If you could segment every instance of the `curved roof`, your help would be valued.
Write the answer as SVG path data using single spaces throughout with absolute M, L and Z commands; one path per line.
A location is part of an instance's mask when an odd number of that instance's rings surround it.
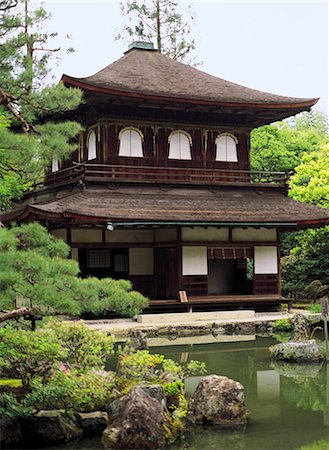
M 112 190 L 102 187 L 91 186 L 86 189 L 51 194 L 47 193 L 40 193 L 36 200 L 31 199 L 11 210 L 0 214 L 0 219 L 4 222 L 9 222 L 15 220 L 23 220 L 30 216 L 59 221 L 68 218 L 82 222 L 132 222 L 137 221 L 146 222 L 198 222 L 217 223 L 223 226 L 237 226 L 252 225 L 294 227 L 309 227 L 329 224 L 329 209 L 299 202 L 287 197 L 278 190 L 267 190 L 260 193 L 252 189 L 223 189 L 213 192 L 206 189 L 197 189 L 193 190 L 181 188 L 173 189 L 165 192 L 153 187 L 145 187 L 137 189 L 133 187 L 122 187 L 116 190 Z
M 287 108 L 304 110 L 309 108 L 317 102 L 318 98 L 300 98 L 288 97 L 264 92 L 249 88 L 208 74 L 193 67 L 169 58 L 155 50 L 132 48 L 119 59 L 95 74 L 84 78 L 75 78 L 63 74 L 62 81 L 68 85 L 75 86 L 88 90 L 111 94 L 121 94 L 129 97 L 146 97 L 156 99 L 170 99 L 180 102 L 194 102 L 207 104 L 211 103 L 221 105 L 227 104 L 234 105 L 245 105 L 266 108 Z

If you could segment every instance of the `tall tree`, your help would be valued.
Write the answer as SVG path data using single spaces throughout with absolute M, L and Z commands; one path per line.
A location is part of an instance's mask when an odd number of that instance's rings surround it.
M 251 152 L 252 168 L 255 170 L 265 170 L 293 172 L 298 165 L 302 162 L 303 155 L 316 151 L 323 143 L 328 142 L 329 137 L 327 133 L 327 119 L 325 115 L 319 112 L 312 112 L 308 113 L 302 113 L 292 119 L 261 127 L 253 130 L 251 134 Z
M 191 9 L 191 5 L 175 0 L 128 0 L 120 4 L 122 17 L 124 18 L 124 23 L 122 28 L 122 32 L 117 34 L 116 39 L 123 39 L 129 43 L 134 39 L 150 41 L 157 45 L 158 50 L 163 53 L 174 59 L 191 63 L 195 63 L 195 59 L 191 57 L 191 53 L 195 48 L 195 39 L 191 38 L 191 32 L 195 17 Z
M 299 298 L 320 296 L 329 291 L 329 226 L 319 229 L 302 231 L 295 235 L 292 243 L 293 247 L 284 257 L 282 261 L 283 274 L 283 288 L 285 293 L 291 293 Z M 309 154 L 305 154 L 302 159 L 302 163 L 295 168 L 295 173 L 290 182 L 291 187 L 290 196 L 297 200 L 329 208 L 329 144 L 325 144 L 316 151 Z
M 81 92 L 76 89 L 67 89 L 61 84 L 50 84 L 49 65 L 51 56 L 56 54 L 60 49 L 49 45 L 57 34 L 44 31 L 45 23 L 50 17 L 42 6 L 31 7 L 29 0 L 0 0 L 0 58 L 1 62 L 0 81 L 0 114 L 10 120 L 0 127 L 0 184 L 10 184 L 5 189 L 10 193 L 13 177 L 17 181 L 22 180 L 21 191 L 42 178 L 43 170 L 53 158 L 60 159 L 64 158 L 74 150 L 76 146 L 72 140 L 81 130 L 81 126 L 75 122 L 59 122 L 51 121 L 43 122 L 43 117 L 50 117 L 63 111 L 74 109 L 81 102 Z M 8 205 L 8 195 L 4 201 L 0 197 L 0 209 Z

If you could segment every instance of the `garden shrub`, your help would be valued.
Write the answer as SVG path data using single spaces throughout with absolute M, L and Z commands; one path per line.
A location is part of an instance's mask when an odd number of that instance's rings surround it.
M 113 337 L 97 330 L 93 330 L 84 325 L 82 321 L 75 323 L 70 323 L 50 321 L 44 329 L 46 333 L 50 332 L 55 334 L 60 343 L 62 348 L 66 353 L 65 363 L 67 367 L 77 369 L 83 371 L 91 369 L 100 369 L 104 368 L 106 360 L 114 351 L 114 341 Z
M 38 381 L 33 384 L 33 391 L 26 396 L 24 402 L 25 406 L 36 410 L 47 409 L 63 409 L 70 412 L 76 411 L 85 412 L 89 412 L 97 410 L 108 410 L 110 402 L 113 398 L 114 376 L 112 372 L 98 371 L 89 370 L 83 373 L 75 370 L 64 372 L 60 371 L 55 373 L 48 383 L 44 384 Z
M 276 331 L 284 331 L 282 332 L 288 331 L 292 331 L 294 328 L 293 323 L 292 325 L 291 319 L 287 318 L 283 318 L 285 319 L 279 319 L 275 321 L 273 325 L 273 329 Z
M 67 352 L 61 345 L 54 332 L 50 330 L 46 332 L 39 330 L 33 332 L 21 330 L 16 330 L 10 327 L 0 328 L 0 368 L 9 371 L 12 376 L 21 379 L 23 388 L 30 389 L 32 380 L 38 377 L 45 379 L 49 378 L 53 370 L 66 358 Z

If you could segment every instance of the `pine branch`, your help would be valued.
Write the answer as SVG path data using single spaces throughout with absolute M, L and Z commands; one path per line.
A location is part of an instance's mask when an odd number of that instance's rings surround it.
M 13 103 L 17 102 L 18 98 L 15 97 L 10 94 L 6 93 L 2 88 L 0 85 L 0 105 L 1 105 L 15 118 L 22 124 L 22 127 L 23 133 L 27 134 L 31 131 L 37 132 L 33 125 L 23 118 L 19 112 L 14 108 Z
M 3 313 L 0 317 L 0 323 L 5 322 L 5 321 L 21 317 L 32 314 L 34 312 L 33 308 L 28 308 L 24 307 L 18 309 Z

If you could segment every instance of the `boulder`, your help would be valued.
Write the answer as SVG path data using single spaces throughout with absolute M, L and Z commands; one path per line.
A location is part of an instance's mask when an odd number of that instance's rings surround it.
M 224 428 L 239 428 L 245 426 L 246 422 L 246 414 L 244 388 L 240 383 L 223 376 L 214 375 L 210 375 L 201 379 L 197 386 L 196 390 L 190 401 L 190 411 L 193 416 L 196 423 L 201 423 L 214 424 Z
M 272 355 L 272 357 L 276 360 L 299 363 L 314 363 L 321 362 L 325 357 L 322 355 L 319 347 L 315 340 L 307 340 L 305 341 L 292 341 L 285 343 L 281 343 L 274 346 L 270 347 L 270 351 Z
M 12 419 L 4 416 L 0 418 L 0 442 L 1 446 L 0 448 L 4 448 L 3 445 L 11 445 L 19 442 L 22 440 L 22 436 L 20 424 L 18 419 Z
M 63 411 L 57 410 L 42 410 L 26 418 L 22 422 L 22 429 L 24 440 L 37 443 L 43 443 L 64 442 L 78 438 L 82 435 L 82 430 L 76 426 L 74 422 L 67 417 Z
M 89 434 L 102 433 L 108 424 L 108 413 L 101 411 L 93 411 L 95 412 L 83 413 L 77 413 L 77 420 L 79 427 L 83 430 L 84 434 Z
M 103 433 L 102 442 L 105 448 L 132 449 L 157 449 L 161 447 L 165 444 L 165 435 L 164 426 L 166 425 L 165 410 L 164 406 L 160 402 L 149 395 L 140 387 L 136 386 L 130 390 L 130 392 L 122 398 L 120 408 L 113 420 Z
M 139 350 L 146 350 L 148 349 L 147 338 L 145 333 L 140 330 L 131 330 L 128 335 L 130 342 L 131 347 L 133 347 L 136 351 Z
M 166 408 L 166 396 L 163 388 L 162 385 L 158 384 L 151 384 L 144 382 L 143 382 L 139 384 L 139 385 L 143 391 L 151 397 L 157 400 L 161 403 L 164 408 Z

